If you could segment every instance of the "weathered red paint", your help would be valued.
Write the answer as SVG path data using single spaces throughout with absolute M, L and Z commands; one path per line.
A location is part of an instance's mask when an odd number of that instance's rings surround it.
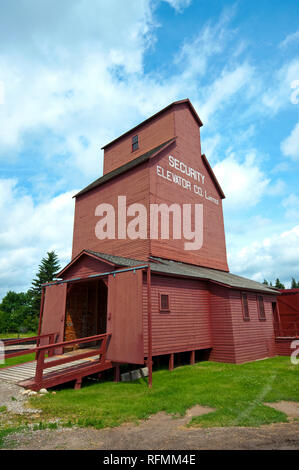
M 132 271 L 124 272 L 113 275 L 109 275 L 108 282 L 108 297 L 107 320 L 107 331 L 111 336 L 107 352 L 107 359 L 117 362 L 140 364 L 144 364 L 142 320 L 142 278 L 143 274 L 141 270 L 136 270 L 136 272 Z
M 149 387 L 152 387 L 152 309 L 151 288 L 151 271 L 150 266 L 148 266 L 147 271 L 147 305 L 148 327 L 148 351 L 147 362 L 149 374 Z
M 171 138 L 175 138 L 174 142 L 151 159 L 123 174 L 116 177 L 102 185 L 76 197 L 73 243 L 73 258 L 85 249 L 103 252 L 143 260 L 148 260 L 149 256 L 156 256 L 228 271 L 222 205 L 223 193 L 207 161 L 206 157 L 201 155 L 201 146 L 198 122 L 191 111 L 188 103 L 182 102 L 170 108 L 162 115 L 146 124 L 138 130 L 140 138 L 140 147 L 137 153 L 133 152 L 135 158 Z M 184 246 L 185 240 L 142 239 L 130 240 L 108 239 L 102 240 L 96 239 L 95 228 L 98 219 L 95 215 L 95 210 L 98 204 L 105 202 L 117 208 L 118 195 L 126 196 L 128 205 L 139 202 L 149 209 L 149 204 L 171 203 L 186 204 L 203 204 L 204 216 L 204 224 L 203 245 L 200 250 L 192 251 L 185 251 Z M 159 176 L 157 167 L 161 167 L 165 172 L 172 169 L 169 165 L 169 155 L 204 175 L 204 185 L 189 177 L 191 190 L 187 190 L 179 185 Z M 130 160 L 132 156 L 128 157 L 128 148 L 131 148 L 131 136 L 127 135 L 119 141 L 113 143 L 105 150 L 104 159 L 104 168 L 109 161 L 109 171 L 120 166 Z M 194 184 L 202 189 L 203 196 L 199 196 L 195 191 Z M 212 203 L 208 197 L 213 197 L 219 204 Z M 155 119 L 159 119 L 157 126 Z M 180 176 L 184 175 L 174 171 Z
M 265 318 L 259 318 L 257 292 L 247 291 L 249 319 L 244 319 L 241 297 L 242 291 L 209 281 L 156 273 L 145 268 L 135 272 L 108 273 L 120 267 L 83 251 L 88 250 L 130 258 L 147 264 L 154 256 L 228 272 L 222 203 L 224 194 L 206 158 L 201 151 L 200 127 L 201 122 L 188 99 L 171 105 L 106 146 L 104 150 L 104 174 L 107 174 L 161 144 L 166 143 L 159 151 L 133 168 L 76 197 L 72 262 L 59 274 L 65 281 L 78 279 L 74 285 L 79 300 L 73 299 L 79 315 L 81 311 L 99 312 L 101 301 L 91 286 L 92 282 L 88 276 L 106 273 L 103 280 L 108 288 L 107 324 L 105 329 L 111 336 L 106 356 L 114 363 L 143 364 L 146 359 L 149 367 L 149 386 L 151 382 L 152 356 L 170 355 L 169 368 L 173 369 L 174 361 L 180 359 L 180 353 L 189 351 L 191 364 L 195 363 L 195 351 L 204 350 L 211 361 L 239 363 L 275 355 L 277 350 L 274 332 L 273 320 L 276 295 L 263 294 Z M 94 210 L 102 202 L 112 204 L 116 210 L 118 195 L 127 197 L 127 206 L 133 203 L 141 203 L 149 210 L 150 204 L 202 204 L 204 209 L 203 234 L 203 245 L 200 250 L 190 251 L 184 249 L 185 238 L 178 240 L 150 239 L 111 239 L 99 240 L 94 232 L 97 221 Z M 185 187 L 174 182 L 168 172 L 174 171 L 173 163 L 183 171 L 188 168 L 194 169 L 202 175 L 195 191 L 194 178 L 188 177 L 190 184 Z M 45 300 L 46 322 L 57 325 L 57 312 L 50 320 L 47 296 L 51 290 L 47 290 Z M 169 311 L 161 310 L 160 293 L 169 294 Z M 132 153 L 132 137 L 138 133 L 139 148 Z M 115 379 L 119 380 L 119 368 L 116 364 Z M 67 321 L 69 312 L 73 307 L 67 303 Z M 88 294 L 83 292 L 89 282 Z M 69 335 L 69 330 L 65 329 L 65 335 Z
M 299 288 L 291 289 L 280 290 L 280 294 L 278 297 L 279 318 L 280 322 L 279 327 L 279 336 L 299 336 Z
M 45 299 L 44 303 L 42 324 L 41 331 L 42 335 L 55 332 L 57 333 L 56 341 L 58 342 L 63 340 L 64 330 L 65 312 L 66 306 L 67 284 L 61 284 L 57 285 L 49 286 L 45 288 Z M 61 348 L 54 351 L 58 354 L 62 352 Z M 41 339 L 41 345 L 45 344 Z

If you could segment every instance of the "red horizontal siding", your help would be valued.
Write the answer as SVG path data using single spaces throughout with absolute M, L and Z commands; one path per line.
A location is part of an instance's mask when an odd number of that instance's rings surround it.
M 189 280 L 185 280 L 168 277 L 153 275 L 151 295 L 152 307 L 153 355 L 165 354 L 173 352 L 179 352 L 191 350 L 211 348 L 212 344 L 209 317 L 209 293 L 206 285 L 204 282 Z M 143 292 L 144 355 L 147 356 L 148 346 L 147 302 L 147 288 L 144 282 Z M 170 313 L 160 313 L 159 296 L 160 292 L 169 293 L 170 303 Z
M 231 315 L 229 295 L 229 290 L 226 288 L 210 284 L 210 299 L 211 319 L 213 342 L 213 348 L 211 352 L 210 359 L 211 360 L 219 362 L 235 362 L 234 340 L 233 335 L 232 320 Z
M 113 266 L 101 261 L 87 255 L 84 255 L 77 260 L 63 275 L 63 279 L 71 279 L 79 277 L 86 277 L 93 274 L 108 272 L 113 270 Z
M 264 304 L 266 320 L 260 320 L 258 313 L 257 295 L 254 293 L 247 293 L 250 321 L 244 321 L 241 300 L 240 291 L 230 291 L 230 301 L 233 330 L 235 354 L 235 362 L 239 363 L 275 356 L 275 347 L 273 322 L 272 303 L 273 297 L 264 296 Z

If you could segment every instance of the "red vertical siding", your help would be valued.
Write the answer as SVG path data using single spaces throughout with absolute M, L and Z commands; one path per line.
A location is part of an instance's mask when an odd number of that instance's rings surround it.
M 280 322 L 281 332 L 285 335 L 295 334 L 299 335 L 299 289 L 291 289 L 289 290 L 280 290 L 281 294 L 277 297 L 280 318 Z
M 107 351 L 107 359 L 116 362 L 125 362 L 135 364 L 144 364 L 143 328 L 142 307 L 142 299 L 143 293 L 142 278 L 143 274 L 141 270 L 135 272 L 131 271 L 119 273 L 114 276 L 110 275 L 108 281 L 108 295 L 107 318 L 107 332 L 112 334 Z
M 276 354 L 280 356 L 290 356 L 294 350 L 294 349 L 291 348 L 291 346 L 294 340 L 294 338 L 276 338 L 275 343 L 276 350 Z M 296 346 L 297 348 L 299 347 L 297 346 Z

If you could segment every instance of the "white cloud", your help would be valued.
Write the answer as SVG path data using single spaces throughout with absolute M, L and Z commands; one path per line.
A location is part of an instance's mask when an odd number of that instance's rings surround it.
M 279 47 L 284 48 L 289 46 L 290 44 L 295 43 L 299 41 L 299 30 L 297 30 L 297 31 L 286 36 L 286 37 L 279 45 Z
M 178 12 L 182 12 L 183 10 L 191 5 L 192 1 L 193 0 L 162 0 L 167 3 L 172 7 Z
M 42 258 L 49 250 L 55 250 L 63 265 L 70 260 L 71 251 L 74 205 L 73 195 L 77 190 L 65 193 L 41 203 L 35 204 L 30 196 L 19 189 L 16 180 L 8 179 L 1 179 L 0 184 L 0 220 L 4 221 L 0 227 L 0 286 L 0 299 L 9 288 L 13 290 L 24 290 L 28 288 Z
M 296 161 L 299 161 L 299 121 L 295 126 L 291 133 L 281 144 L 281 150 L 284 155 Z
M 0 180 L 0 216 L 5 222 L 0 229 L 0 281 L 3 294 L 8 288 L 19 289 L 27 288 L 42 256 L 50 249 L 57 249 L 63 264 L 67 261 L 70 253 L 73 222 L 73 191 L 67 193 L 64 184 L 69 188 L 78 184 L 73 175 L 79 173 L 81 185 L 100 176 L 101 168 L 100 147 L 172 101 L 189 96 L 197 109 L 210 136 L 203 140 L 203 149 L 209 158 L 220 159 L 224 136 L 223 125 L 231 147 L 240 149 L 240 144 L 250 140 L 255 128 L 250 124 L 236 130 L 236 123 L 243 118 L 243 111 L 237 121 L 227 117 L 227 108 L 245 111 L 252 100 L 260 107 L 273 111 L 290 102 L 290 82 L 298 78 L 299 62 L 294 61 L 282 67 L 276 78 L 278 85 L 270 87 L 264 98 L 266 105 L 261 106 L 257 94 L 261 85 L 256 69 L 248 61 L 239 59 L 245 48 L 245 44 L 229 24 L 234 13 L 224 13 L 217 22 L 204 24 L 193 38 L 184 41 L 175 61 L 178 71 L 165 76 L 161 73 L 145 73 L 143 63 L 146 51 L 155 45 L 155 27 L 154 8 L 158 3 L 147 0 L 93 0 L 91 9 L 89 0 L 42 0 L 12 0 L 1 7 L 0 51 L 0 78 L 5 84 L 5 102 L 0 107 L 0 157 L 7 161 L 22 158 L 30 178 L 31 146 L 36 142 L 40 163 L 47 162 L 52 178 L 40 173 L 34 176 L 34 191 L 46 195 L 38 202 L 14 180 Z M 227 196 L 225 203 L 226 209 L 242 210 L 255 206 L 267 194 L 271 192 L 270 181 L 262 170 L 254 154 L 250 153 L 242 160 L 232 153 L 214 166 L 215 172 Z M 191 4 L 190 0 L 166 0 L 178 13 Z M 255 225 L 271 229 L 269 221 L 255 219 Z M 283 183 L 278 181 L 273 187 L 272 194 L 282 190 Z M 62 192 L 60 196 L 52 198 L 53 189 Z M 232 139 L 227 131 L 230 119 L 232 128 Z M 221 125 L 217 126 L 217 117 Z
M 252 152 L 247 154 L 243 162 L 239 162 L 234 154 L 232 154 L 216 164 L 213 169 L 217 178 L 220 182 L 226 197 L 224 204 L 225 210 L 238 210 L 242 209 L 244 211 L 258 203 L 266 191 L 270 181 L 265 175 L 256 162 L 256 155 Z
M 282 204 L 286 211 L 285 216 L 288 219 L 299 222 L 299 196 L 296 195 L 292 193 L 286 198 L 282 201 Z
M 205 91 L 205 95 L 209 97 L 201 103 L 200 109 L 201 115 L 204 122 L 207 122 L 211 116 L 222 110 L 224 104 L 232 103 L 237 100 L 238 94 L 245 86 L 249 86 L 253 76 L 254 70 L 249 64 L 245 63 L 238 66 L 232 70 L 223 70 L 220 77 L 215 80 Z
M 295 58 L 290 61 L 285 63 L 278 71 L 274 73 L 268 89 L 262 96 L 257 107 L 270 111 L 275 114 L 280 110 L 288 106 L 292 105 L 292 96 L 294 93 L 292 90 L 292 85 L 294 81 L 298 80 L 299 74 L 299 59 Z M 272 84 L 276 84 L 273 86 Z M 261 108 L 261 104 L 263 105 Z
M 289 282 L 292 277 L 299 278 L 299 252 L 298 248 L 299 242 L 299 225 L 289 230 L 274 234 L 260 241 L 252 242 L 248 244 L 241 249 L 231 252 L 229 258 L 231 271 L 251 278 L 261 282 L 265 279 L 274 281 L 278 276 L 282 282 Z
M 147 0 L 131 0 L 127 2 L 95 0 L 91 9 L 88 0 L 66 0 L 62 2 L 46 0 L 37 3 L 33 0 L 19 0 L 17 4 L 14 0 L 2 7 L 0 41 L 2 46 L 0 54 L 0 80 L 4 83 L 6 94 L 4 103 L 0 108 L 0 141 L 2 158 L 13 158 L 27 146 L 29 133 L 43 134 L 43 158 L 60 154 L 67 165 L 70 157 L 72 165 L 90 177 L 94 174 L 94 168 L 98 165 L 99 147 L 112 137 L 117 129 L 130 126 L 130 122 L 125 123 L 123 117 L 129 108 L 132 117 L 140 116 L 146 93 L 142 92 L 138 74 L 142 72 L 144 52 L 152 42 L 151 34 L 155 27 L 152 21 L 152 8 Z
M 235 31 L 228 27 L 229 23 L 234 15 L 234 8 L 231 11 L 225 10 L 224 11 L 217 22 L 212 24 L 206 23 L 195 37 L 186 39 L 176 56 L 175 61 L 183 70 L 182 77 L 185 87 L 189 89 L 191 88 L 195 78 L 204 76 L 207 71 L 209 60 L 218 56 L 229 46 L 230 42 L 235 35 Z M 211 69 L 208 70 L 211 74 Z M 233 50 L 235 53 L 235 46 Z

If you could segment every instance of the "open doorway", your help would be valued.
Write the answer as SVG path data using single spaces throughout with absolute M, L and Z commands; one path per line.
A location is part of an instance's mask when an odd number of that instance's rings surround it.
M 65 327 L 64 334 L 64 340 L 68 341 L 80 338 L 106 333 L 107 325 L 107 286 L 104 280 L 94 280 L 69 284 L 67 296 L 66 307 Z M 96 342 L 83 344 L 79 347 L 94 347 Z

